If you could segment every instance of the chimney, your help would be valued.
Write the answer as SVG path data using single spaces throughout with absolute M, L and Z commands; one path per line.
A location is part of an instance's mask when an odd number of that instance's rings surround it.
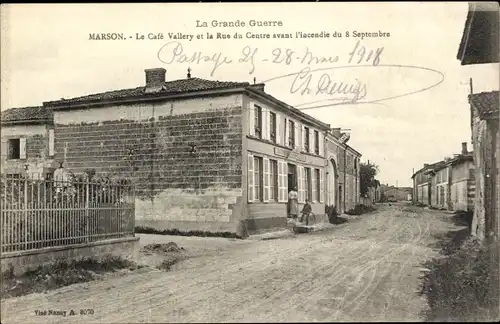
M 154 68 L 152 69 L 145 69 L 146 83 L 146 87 L 153 86 L 157 86 L 162 84 L 165 82 L 165 78 L 166 70 L 163 68 Z
M 467 155 L 468 151 L 467 148 L 467 142 L 463 142 L 462 145 L 462 153 L 460 154 L 464 155 Z
M 331 131 L 334 136 L 338 138 L 341 136 L 341 129 L 340 127 L 338 128 L 331 128 Z

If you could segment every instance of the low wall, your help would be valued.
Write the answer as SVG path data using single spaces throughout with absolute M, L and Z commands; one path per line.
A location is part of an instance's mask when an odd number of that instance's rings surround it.
M 34 269 L 42 264 L 80 259 L 90 257 L 101 260 L 109 256 L 120 257 L 132 261 L 136 261 L 138 257 L 139 242 L 139 237 L 128 237 L 101 241 L 67 246 L 51 247 L 28 251 L 10 252 L 2 254 L 1 259 L 1 268 L 3 272 L 13 267 L 15 275 L 20 275 L 28 270 Z

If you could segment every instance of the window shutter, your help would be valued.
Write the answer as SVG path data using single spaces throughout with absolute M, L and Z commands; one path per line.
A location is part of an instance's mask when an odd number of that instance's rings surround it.
M 278 200 L 279 202 L 283 202 L 284 201 L 283 192 L 283 174 L 282 161 L 280 160 L 277 161 L 278 183 Z
M 294 123 L 295 143 L 295 149 L 296 147 L 299 152 L 301 147 L 300 142 L 300 131 L 299 127 L 301 127 L 296 123 Z
M 324 156 L 323 138 L 323 134 L 321 133 L 320 132 L 318 137 L 319 139 L 319 154 L 320 156 Z
M 298 184 L 298 200 L 301 204 L 304 200 L 304 179 L 303 181 L 304 175 L 304 170 L 302 166 L 297 166 Z
M 19 150 L 20 148 L 20 159 L 26 159 L 26 138 L 22 137 L 24 138 L 20 138 L 20 142 L 19 140 L 20 145 Z
M 289 146 L 289 121 L 285 116 L 284 121 L 284 128 L 283 126 L 284 132 L 284 146 Z
M 322 203 L 323 203 L 324 199 L 324 181 L 323 176 L 324 178 L 324 173 L 323 169 L 320 169 L 320 184 L 319 188 L 320 188 L 319 198 L 319 202 Z M 334 190 L 336 190 L 335 187 Z
M 282 132 L 284 132 L 281 127 L 281 115 L 280 115 L 277 113 L 275 114 L 276 118 L 276 143 L 278 144 L 282 144 L 281 140 L 281 136 Z
M 303 144 L 302 147 L 302 151 L 306 152 L 305 144 L 306 142 L 306 132 L 305 130 L 306 126 L 302 125 L 301 128 L 302 135 L 301 138 L 301 143 Z
M 248 186 L 248 201 L 250 202 L 254 201 L 255 197 L 254 178 L 254 158 L 252 154 L 248 154 L 248 174 L 247 178 Z
M 311 179 L 312 195 L 311 200 L 314 201 L 319 201 L 318 196 L 317 198 L 316 180 L 316 169 L 311 169 Z
M 49 156 L 54 156 L 55 140 L 54 134 L 54 130 L 52 129 L 50 129 L 49 132 Z
M 315 147 L 315 141 L 314 130 L 312 129 L 310 129 L 309 134 L 309 153 L 314 153 Z
M 262 135 L 262 139 L 270 140 L 268 139 L 270 139 L 269 128 L 270 130 L 269 123 L 269 110 L 266 108 L 261 108 L 262 122 L 262 130 L 261 128 Z
M 249 107 L 249 127 L 250 127 L 249 132 L 250 135 L 253 136 L 255 135 L 255 110 L 253 104 L 250 104 Z
M 270 185 L 269 187 L 270 181 L 270 162 L 268 158 L 264 158 L 263 161 L 263 191 L 264 189 L 263 198 L 264 202 L 270 201 L 269 200 L 269 195 Z

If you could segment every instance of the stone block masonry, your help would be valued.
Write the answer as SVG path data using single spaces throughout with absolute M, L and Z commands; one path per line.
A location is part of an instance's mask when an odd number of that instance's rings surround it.
M 77 173 L 83 173 L 87 169 L 94 169 L 98 175 L 108 175 L 118 178 L 132 178 L 136 184 L 136 225 L 152 227 L 158 229 L 199 229 L 217 231 L 235 231 L 239 216 L 242 192 L 242 107 L 233 105 L 200 111 L 163 115 L 142 120 L 131 119 L 85 123 L 56 124 L 55 131 L 57 159 L 65 161 L 65 167 Z

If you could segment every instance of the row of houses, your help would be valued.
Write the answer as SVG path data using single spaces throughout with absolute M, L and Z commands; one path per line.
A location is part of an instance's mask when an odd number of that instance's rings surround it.
M 340 213 L 352 208 L 359 202 L 359 165 L 361 154 L 347 144 L 349 134 L 322 122 L 266 93 L 264 84 L 214 81 L 194 77 L 188 72 L 187 78 L 167 81 L 165 68 L 145 69 L 145 85 L 136 88 L 112 91 L 72 98 L 45 102 L 41 106 L 10 109 L 2 112 L 1 129 L 1 173 L 14 177 L 25 175 L 47 179 L 53 178 L 55 170 L 62 169 L 74 174 L 83 174 L 91 170 L 99 175 L 132 180 L 136 188 L 136 225 L 161 229 L 199 230 L 250 233 L 267 228 L 284 226 L 286 222 L 286 204 L 289 191 L 297 187 L 300 204 L 310 200 L 315 213 L 324 214 L 325 206 L 335 206 Z
M 425 205 L 441 209 L 453 211 L 473 211 L 475 190 L 473 153 L 468 151 L 466 142 L 463 142 L 461 153 L 434 163 L 426 164 L 419 170 L 412 175 L 413 185 L 413 201 Z

